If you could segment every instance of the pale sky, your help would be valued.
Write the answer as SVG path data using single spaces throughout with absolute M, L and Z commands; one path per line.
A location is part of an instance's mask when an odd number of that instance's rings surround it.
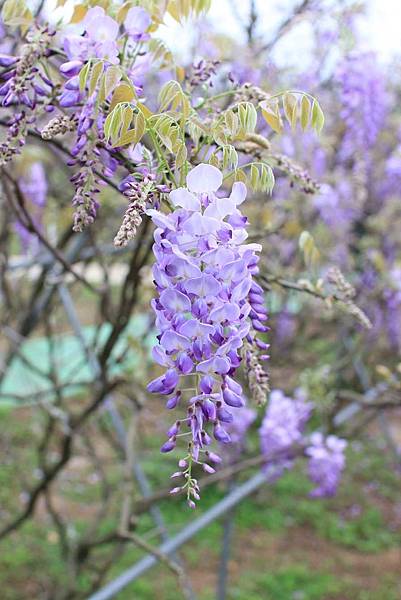
M 376 51 L 381 61 L 390 61 L 396 57 L 401 57 L 401 37 L 400 33 L 401 11 L 401 0 L 366 0 L 366 16 L 359 18 L 359 30 L 364 41 L 363 49 Z M 212 0 L 212 6 L 209 16 L 213 23 L 213 29 L 222 33 L 227 33 L 237 38 L 244 34 L 234 11 L 234 6 L 238 15 L 246 20 L 249 7 L 249 0 Z M 295 63 L 303 58 L 307 52 L 310 36 L 306 20 L 289 33 L 275 52 L 274 60 L 279 66 Z M 259 31 L 265 32 L 268 40 L 270 34 L 274 32 L 279 24 L 289 14 L 291 7 L 298 5 L 302 0 L 256 0 L 258 12 L 263 18 Z M 182 51 L 189 47 L 191 38 L 191 23 L 181 26 L 172 19 L 167 19 L 168 27 L 160 27 L 157 35 L 163 38 L 172 49 Z M 68 19 L 72 11 L 73 2 L 67 1 L 66 5 L 55 10 L 56 0 L 47 0 L 48 13 L 57 21 L 60 17 Z M 326 16 L 330 17 L 335 9 L 345 3 L 349 4 L 353 0 L 324 0 L 325 5 L 329 7 L 326 12 Z M 38 0 L 28 0 L 29 4 L 35 5 Z
M 401 37 L 400 33 L 401 11 L 401 0 L 366 0 L 367 9 L 366 16 L 359 18 L 359 30 L 364 41 L 364 49 L 375 51 L 381 60 L 388 61 L 397 56 L 401 56 Z M 234 4 L 238 13 L 246 18 L 249 2 L 246 0 L 213 0 L 211 10 L 209 14 L 215 30 L 232 35 L 236 37 L 241 36 L 243 32 L 234 13 Z M 259 14 L 263 17 L 262 29 L 268 33 L 274 32 L 278 25 L 289 13 L 291 7 L 299 4 L 300 0 L 256 0 Z M 287 36 L 288 40 L 281 45 L 277 62 L 287 63 L 295 58 L 294 49 L 297 46 L 307 51 L 308 45 L 308 28 L 305 22 Z M 188 27 L 187 32 L 180 26 L 174 26 L 173 19 L 168 28 L 164 28 L 162 36 L 173 47 L 184 46 L 189 42 Z M 334 8 L 342 3 L 337 0 L 331 0 L 331 4 Z

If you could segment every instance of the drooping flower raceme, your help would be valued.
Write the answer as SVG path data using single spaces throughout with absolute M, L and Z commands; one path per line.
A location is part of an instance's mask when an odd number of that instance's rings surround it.
M 168 452 L 174 449 L 179 439 L 188 440 L 186 457 L 180 461 L 181 472 L 175 473 L 185 478 L 184 485 L 172 491 L 186 490 L 190 507 L 199 496 L 197 484 L 191 473 L 193 462 L 200 463 L 207 472 L 214 471 L 209 462 L 219 462 L 219 457 L 209 449 L 213 436 L 218 442 L 229 443 L 231 439 L 225 425 L 233 420 L 231 409 L 237 409 L 245 405 L 241 386 L 232 378 L 241 361 L 240 350 L 246 337 L 250 343 L 251 309 L 249 295 L 253 293 L 259 297 L 260 289 L 251 279 L 257 271 L 258 253 L 262 247 L 257 244 L 246 244 L 246 219 L 237 208 L 246 198 L 246 186 L 241 182 L 235 183 L 229 198 L 218 198 L 215 193 L 222 184 L 222 174 L 215 166 L 200 164 L 188 173 L 187 187 L 173 190 L 169 196 L 174 211 L 167 215 L 151 208 L 148 212 L 156 226 L 154 250 L 156 261 L 153 272 L 158 298 L 153 301 L 159 342 L 153 349 L 153 358 L 166 369 L 165 373 L 150 383 L 148 391 L 168 396 L 166 407 L 170 409 L 181 406 L 185 415 L 175 422 L 168 432 L 168 440 L 162 447 L 162 452 Z M 259 332 L 268 330 L 262 323 L 265 317 L 261 307 L 257 324 Z
M 344 452 L 347 444 L 345 440 L 341 439 L 334 435 L 330 435 L 326 438 L 319 432 L 315 432 L 310 436 L 309 441 L 310 444 L 306 450 L 306 453 L 309 458 L 308 469 L 309 477 L 316 485 L 310 496 L 317 497 L 331 496 L 335 494 L 345 465 L 345 457 Z

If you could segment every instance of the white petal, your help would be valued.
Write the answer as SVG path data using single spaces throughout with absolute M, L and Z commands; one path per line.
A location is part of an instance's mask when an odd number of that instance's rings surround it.
M 179 188 L 170 192 L 169 197 L 174 206 L 179 206 L 189 210 L 196 211 L 200 211 L 200 203 L 197 197 L 186 189 L 184 188 Z
M 230 195 L 230 199 L 234 202 L 236 206 L 240 205 L 245 199 L 247 194 L 247 189 L 244 183 L 242 182 L 235 182 L 233 185 L 232 190 Z
M 186 179 L 188 189 L 193 192 L 197 193 L 206 192 L 214 192 L 221 186 L 223 178 L 221 172 L 215 167 L 211 165 L 202 163 L 198 165 L 189 172 Z

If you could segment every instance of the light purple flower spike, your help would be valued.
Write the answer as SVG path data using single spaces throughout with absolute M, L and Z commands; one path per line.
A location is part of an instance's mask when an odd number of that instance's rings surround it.
M 288 397 L 280 390 L 273 390 L 270 395 L 270 399 L 260 431 L 261 450 L 266 459 L 266 467 L 274 463 L 276 469 L 276 476 L 293 466 L 296 454 L 294 450 L 297 445 L 308 458 L 308 476 L 316 486 L 311 493 L 311 497 L 322 497 L 335 495 L 345 464 L 345 455 L 346 441 L 331 434 L 325 438 L 321 432 L 315 432 L 308 436 L 304 434 L 305 426 L 311 414 L 313 406 L 311 402 L 307 402 L 303 390 L 299 389 L 294 394 L 295 398 Z
M 313 497 L 329 497 L 335 495 L 345 464 L 345 457 L 344 452 L 347 444 L 345 440 L 341 439 L 334 435 L 330 435 L 325 439 L 320 432 L 315 432 L 310 437 L 309 441 L 310 445 L 305 451 L 309 459 L 308 469 L 310 480 L 316 484 L 310 495 Z
M 215 166 L 200 164 L 187 173 L 187 188 L 178 188 L 170 193 L 170 201 L 176 210 L 167 215 L 153 209 L 147 211 L 156 226 L 154 252 L 156 259 L 153 272 L 158 298 L 152 303 L 156 316 L 159 342 L 153 352 L 156 361 L 167 368 L 166 374 L 150 383 L 147 390 L 155 393 L 172 395 L 167 404 L 168 409 L 177 406 L 177 391 L 180 395 L 182 408 L 187 413 L 179 420 L 180 436 L 188 441 L 188 454 L 183 460 L 185 484 L 189 500 L 197 499 L 199 491 L 190 471 L 192 462 L 198 462 L 208 472 L 213 469 L 207 461 L 217 462 L 218 458 L 208 450 L 213 438 L 224 444 L 231 442 L 227 424 L 233 421 L 232 411 L 238 411 L 245 403 L 241 387 L 231 378 L 242 361 L 240 353 L 244 340 L 252 343 L 251 325 L 258 319 L 262 331 L 266 315 L 260 288 L 253 282 L 252 275 L 257 272 L 259 245 L 246 244 L 246 222 L 238 208 L 246 196 L 246 187 L 241 183 L 235 183 L 229 198 L 218 198 L 215 193 L 222 184 L 222 174 Z M 177 435 L 174 428 L 168 431 L 169 441 L 163 447 L 164 452 L 174 449 Z M 252 289 L 254 297 L 250 299 Z

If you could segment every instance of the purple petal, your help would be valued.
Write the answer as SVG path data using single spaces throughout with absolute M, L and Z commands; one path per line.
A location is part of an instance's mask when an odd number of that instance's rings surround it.
M 223 268 L 221 272 L 221 277 L 226 281 L 238 281 L 244 277 L 247 273 L 245 261 L 240 259 L 227 264 Z
M 235 392 L 236 394 L 241 395 L 243 391 L 241 385 L 229 376 L 226 376 L 225 378 L 225 382 L 229 388 Z
M 232 423 L 234 419 L 232 413 L 222 406 L 217 408 L 217 418 L 221 421 L 227 423 Z
M 160 449 L 161 452 L 163 453 L 167 453 L 173 450 L 176 446 L 176 441 L 174 440 L 169 440 L 165 442 Z
M 111 42 L 115 40 L 118 34 L 119 29 L 119 25 L 115 20 L 110 17 L 106 15 L 101 15 L 90 20 L 90 21 L 86 26 L 86 31 L 89 38 L 95 41 L 100 42 Z
M 162 336 L 160 342 L 164 349 L 169 352 L 173 352 L 180 351 L 187 349 L 190 345 L 190 341 L 184 336 L 179 334 L 174 331 L 166 331 Z
M 223 357 L 216 356 L 209 359 L 198 364 L 196 370 L 200 372 L 206 373 L 210 373 L 225 374 L 229 372 L 231 367 L 229 360 Z
M 214 328 L 212 325 L 204 324 L 199 321 L 195 319 L 190 319 L 185 322 L 180 328 L 179 330 L 181 334 L 186 336 L 189 338 L 193 338 L 202 339 L 206 337 L 214 332 Z
M 67 77 L 72 77 L 78 75 L 83 65 L 83 62 L 78 60 L 72 60 L 64 63 L 60 65 L 60 72 Z
M 207 398 L 205 398 L 202 402 L 202 410 L 207 420 L 215 420 L 216 418 L 216 408 L 215 403 L 211 400 Z
M 154 224 L 158 227 L 169 229 L 174 231 L 176 228 L 176 224 L 170 215 L 166 215 L 157 210 L 153 209 L 148 209 L 146 212 L 147 215 L 151 217 Z
M 240 314 L 240 310 L 237 304 L 226 303 L 221 306 L 217 308 L 212 310 L 210 314 L 210 320 L 214 322 L 224 322 L 226 321 L 233 322 L 238 320 Z
M 17 62 L 17 58 L 3 53 L 0 53 L 0 66 L 3 67 L 8 67 L 12 65 Z
M 149 27 L 151 23 L 151 18 L 148 12 L 142 7 L 135 6 L 130 8 L 128 12 L 124 22 L 124 26 L 127 31 L 130 35 L 138 35 L 144 33 Z
M 200 390 L 204 393 L 209 395 L 212 391 L 213 387 L 215 383 L 215 379 L 209 375 L 205 375 L 205 376 L 201 378 L 199 385 Z
M 165 350 L 158 345 L 153 347 L 151 352 L 153 360 L 158 364 L 162 366 L 172 366 L 172 362 L 170 358 L 166 355 Z
M 193 293 L 200 297 L 203 297 L 211 295 L 213 296 L 217 296 L 221 289 L 221 284 L 211 275 L 206 274 L 202 274 L 201 276 L 196 278 L 190 279 L 185 282 L 185 288 L 188 293 Z
M 178 358 L 177 365 L 181 373 L 185 374 L 186 375 L 192 372 L 194 364 L 190 357 L 186 354 L 185 353 L 181 353 Z
M 229 435 L 226 431 L 221 425 L 217 424 L 216 424 L 213 432 L 215 439 L 220 442 L 226 444 L 231 442 L 231 439 Z
M 225 388 L 222 393 L 224 401 L 230 406 L 237 408 L 239 408 L 245 405 L 245 403 L 244 399 L 233 391 L 228 388 Z
M 238 285 L 233 288 L 231 295 L 231 300 L 235 302 L 238 302 L 244 299 L 248 294 L 252 282 L 251 277 L 246 277 L 248 278 L 243 279 Z
M 181 311 L 185 312 L 191 310 L 191 303 L 188 297 L 182 293 L 176 290 L 171 289 L 167 289 L 162 292 L 160 296 L 160 301 L 163 307 L 177 313 Z
M 177 394 L 167 400 L 166 404 L 166 408 L 170 410 L 176 407 L 178 404 L 180 400 L 181 396 L 181 392 L 177 392 Z

